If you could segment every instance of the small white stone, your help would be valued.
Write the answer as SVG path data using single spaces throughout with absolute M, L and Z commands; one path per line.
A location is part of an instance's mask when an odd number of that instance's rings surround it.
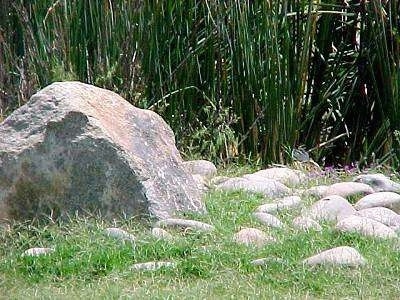
M 293 226 L 294 228 L 299 230 L 308 231 L 313 230 L 318 231 L 322 231 L 322 228 L 320 224 L 316 221 L 310 218 L 306 217 L 299 216 L 292 220 Z
M 265 258 L 261 258 L 253 260 L 250 263 L 255 266 L 264 266 L 270 264 L 282 264 L 286 262 L 284 259 L 277 257 L 267 257 Z
M 277 228 L 281 228 L 283 227 L 283 223 L 276 217 L 270 214 L 261 212 L 256 212 L 252 214 L 255 216 L 253 217 L 255 217 L 264 225 L 271 227 Z
M 46 248 L 34 247 L 36 248 L 31 248 L 23 252 L 22 256 L 36 256 L 47 255 L 55 251 L 55 249 L 53 248 Z
M 367 184 L 373 188 L 375 192 L 400 192 L 400 184 L 396 182 L 393 181 L 389 178 L 383 174 L 377 173 L 379 174 L 368 174 L 360 175 L 354 178 L 354 182 L 359 182 Z
M 389 227 L 381 223 L 371 219 L 354 215 L 353 215 L 339 221 L 335 228 L 341 232 L 350 232 L 348 233 L 354 232 L 364 236 L 377 238 L 388 239 L 398 237 L 395 231 Z
M 269 236 L 264 232 L 258 229 L 254 228 L 245 228 L 237 232 L 234 236 L 234 241 L 240 244 L 243 244 L 247 246 L 255 246 L 260 247 L 265 245 L 276 241 L 276 239 L 270 236 Z
M 384 207 L 371 207 L 373 208 L 369 208 L 361 210 L 356 213 L 356 215 L 363 217 L 369 218 L 379 222 L 388 226 L 396 226 L 400 225 L 400 215 L 389 209 Z
M 333 196 L 328 196 L 314 203 L 309 209 L 305 211 L 303 215 L 307 217 L 311 218 L 317 221 L 336 221 L 346 217 L 354 214 L 355 210 L 352 206 L 347 200 L 340 196 L 332 195 Z
M 264 177 L 264 178 L 276 180 L 283 183 L 291 186 L 300 184 L 300 183 L 306 179 L 306 175 L 302 172 L 298 170 L 295 170 L 284 167 L 271 167 L 273 168 L 269 168 L 253 173 L 253 175 Z
M 237 177 L 231 178 L 217 185 L 216 188 L 220 190 L 229 191 L 243 191 L 251 193 L 259 193 L 265 196 L 270 197 L 282 197 L 290 193 L 290 189 L 283 184 L 278 181 L 272 179 L 268 179 L 260 177 L 256 178 L 253 175 L 252 178 Z
M 131 270 L 138 271 L 154 271 L 158 270 L 162 268 L 172 268 L 176 267 L 176 263 L 175 262 L 163 261 L 150 261 L 152 262 L 140 263 L 134 264 L 131 268 Z
M 317 198 L 322 198 L 325 194 L 329 186 L 325 185 L 318 185 L 320 186 L 315 186 L 308 189 L 304 192 L 307 195 Z
M 300 207 L 302 204 L 301 198 L 298 196 L 288 196 L 281 199 L 277 199 L 275 202 L 271 203 L 264 204 L 259 206 L 256 210 L 258 212 L 270 213 L 273 214 L 281 211 L 290 210 Z
M 170 234 L 170 233 L 165 230 L 161 228 L 152 228 L 151 232 L 153 236 L 159 239 L 170 240 L 174 237 Z
M 329 186 L 326 191 L 325 190 L 324 196 L 337 195 L 345 198 L 349 196 L 361 194 L 363 195 L 368 194 L 374 193 L 374 191 L 369 185 L 357 182 L 339 182 L 341 183 L 336 183 Z
M 360 210 L 373 207 L 385 207 L 391 209 L 396 213 L 400 213 L 400 194 L 399 194 L 392 192 L 376 192 L 378 193 L 371 194 L 366 196 L 362 198 L 356 203 L 354 207 L 358 210 Z
M 134 235 L 131 234 L 120 228 L 116 228 L 112 227 L 113 228 L 106 228 L 104 231 L 105 235 L 112 238 L 118 239 L 124 241 L 129 241 L 133 242 L 135 239 Z
M 338 247 L 324 251 L 318 254 L 304 260 L 303 263 L 311 266 L 320 265 L 343 266 L 354 267 L 362 266 L 366 264 L 366 261 L 357 250 L 351 247 L 345 246 L 341 246 L 343 247 Z
M 203 177 L 204 178 L 210 178 L 214 176 L 217 172 L 217 169 L 213 163 L 209 161 L 205 160 L 194 160 L 190 161 L 187 161 L 183 162 L 183 165 L 186 170 L 193 175 L 199 175 Z
M 159 227 L 163 228 L 170 227 L 178 227 L 182 229 L 191 229 L 205 232 L 209 232 L 214 230 L 214 226 L 199 221 L 182 219 L 173 218 L 170 218 L 162 220 L 156 222 L 155 227 Z

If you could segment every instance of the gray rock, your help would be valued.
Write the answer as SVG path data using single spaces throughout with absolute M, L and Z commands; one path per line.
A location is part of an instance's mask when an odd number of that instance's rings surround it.
M 281 228 L 283 227 L 283 223 L 276 217 L 270 214 L 261 212 L 256 212 L 253 214 L 255 218 L 256 218 L 264 225 L 271 227 L 277 228 Z
M 396 212 L 396 213 L 400 213 L 400 194 L 399 194 L 392 192 L 376 192 L 378 193 L 371 194 L 364 197 L 359 200 L 355 205 L 355 209 L 360 210 L 373 207 L 385 207 L 390 209 Z
M 173 238 L 173 237 L 170 233 L 165 230 L 161 228 L 152 228 L 151 232 L 153 236 L 159 239 L 166 240 L 172 240 Z
M 345 198 L 349 196 L 357 195 L 361 194 L 364 195 L 374 193 L 374 191 L 369 185 L 357 182 L 339 182 L 341 183 L 336 183 L 329 186 L 326 190 L 324 194 L 324 196 L 337 195 Z
M 299 230 L 308 231 L 312 230 L 317 231 L 322 231 L 322 228 L 320 224 L 311 218 L 305 217 L 300 216 L 293 219 L 292 223 L 294 228 Z
M 134 264 L 131 268 L 132 271 L 155 271 L 164 268 L 174 268 L 176 267 L 176 263 L 175 262 L 163 261 L 150 261 L 152 262 L 140 263 Z
M 23 252 L 22 256 L 38 256 L 47 255 L 55 251 L 55 249 L 53 248 L 46 248 L 34 247 L 36 248 L 31 248 Z
M 125 241 L 135 242 L 135 236 L 131 234 L 120 228 L 107 228 L 104 230 L 104 234 L 109 237 L 120 240 Z
M 194 160 L 190 161 L 186 161 L 183 163 L 186 170 L 193 175 L 199 175 L 203 177 L 204 178 L 212 178 L 217 173 L 217 169 L 213 163 L 209 161 L 205 160 Z
M 354 179 L 355 182 L 358 182 L 366 184 L 370 186 L 374 189 L 375 192 L 399 192 L 400 194 L 400 184 L 396 182 L 393 181 L 389 178 L 383 174 L 367 174 L 356 176 Z
M 233 239 L 236 243 L 241 244 L 248 246 L 252 246 L 261 247 L 267 244 L 268 244 L 272 243 L 276 241 L 276 239 L 270 236 L 269 236 L 264 232 L 258 229 L 254 228 L 244 228 L 235 234 Z
M 290 192 L 290 189 L 281 183 L 275 180 L 267 179 L 263 178 L 257 179 L 252 178 L 252 179 L 238 177 L 234 177 L 227 180 L 217 185 L 216 188 L 221 190 L 230 191 L 244 191 L 252 193 L 258 193 L 262 194 L 267 197 L 280 197 L 284 196 Z
M 369 218 L 379 222 L 387 226 L 392 227 L 400 226 L 400 215 L 389 209 L 384 207 L 371 207 L 373 208 L 369 208 L 361 210 L 356 213 L 356 215 L 363 217 Z
M 320 186 L 315 186 L 308 189 L 305 192 L 306 195 L 311 196 L 317 198 L 321 198 L 325 196 L 327 189 L 328 191 L 329 186 L 325 185 L 318 185 Z
M 354 214 L 355 210 L 352 206 L 347 200 L 340 196 L 333 195 L 324 198 L 314 203 L 309 209 L 304 212 L 303 216 L 319 221 L 336 221 L 346 217 Z
M 307 179 L 306 175 L 302 172 L 298 170 L 294 170 L 289 168 L 283 167 L 272 167 L 274 168 L 269 168 L 253 173 L 253 175 L 259 176 L 264 178 L 276 180 L 283 183 L 283 184 L 291 186 L 297 185 L 301 183 Z
M 151 111 L 135 108 L 114 92 L 77 82 L 54 83 L 35 94 L 26 105 L 19 108 L 0 125 L 0 218 L 17 219 L 31 218 L 42 215 L 67 216 L 76 212 L 101 213 L 103 217 L 113 218 L 124 214 L 128 216 L 151 216 L 162 219 L 181 211 L 205 212 L 205 207 L 201 199 L 202 195 L 192 177 L 184 168 L 182 159 L 176 147 L 173 132 L 160 116 Z
M 336 226 L 336 229 L 342 232 L 350 232 L 350 233 L 354 232 L 364 236 L 370 237 L 387 239 L 392 238 L 396 238 L 397 236 L 396 232 L 392 229 L 385 225 L 372 219 L 367 218 L 354 215 L 343 219 L 338 222 Z
M 230 177 L 224 176 L 216 176 L 214 177 L 209 180 L 209 184 L 212 186 L 216 186 L 223 183 L 224 182 L 230 179 Z
M 176 227 L 186 230 L 184 229 L 189 229 L 206 232 L 209 232 L 214 230 L 214 226 L 213 226 L 209 224 L 198 221 L 192 220 L 169 218 L 170 219 L 166 219 L 158 221 L 155 225 L 155 227 L 167 228 L 170 227 Z
M 273 214 L 279 212 L 283 211 L 292 210 L 300 207 L 302 204 L 301 198 L 298 196 L 288 196 L 281 199 L 278 199 L 272 203 L 269 203 L 258 206 L 256 210 L 257 212 L 261 212 Z
M 304 260 L 303 264 L 311 266 L 321 265 L 336 266 L 357 267 L 362 266 L 366 264 L 367 262 L 357 250 L 351 247 L 345 246 L 341 246 L 343 247 L 338 247 L 327 250 L 313 256 Z
M 269 264 L 282 264 L 286 263 L 286 260 L 283 259 L 278 257 L 273 257 L 273 256 L 271 257 L 261 258 L 253 260 L 249 263 L 255 266 L 266 266 Z

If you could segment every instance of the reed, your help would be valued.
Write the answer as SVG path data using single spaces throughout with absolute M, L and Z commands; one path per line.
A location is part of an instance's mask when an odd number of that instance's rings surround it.
M 400 157 L 398 139 L 394 134 L 400 131 L 399 102 L 400 66 L 400 4 L 396 1 L 327 0 L 323 2 L 307 0 L 251 1 L 226 0 L 187 1 L 157 0 L 116 1 L 62 0 L 18 1 L 0 0 L 0 117 L 4 117 L 17 107 L 25 103 L 36 90 L 54 81 L 76 79 L 116 91 L 135 105 L 159 112 L 173 128 L 181 151 L 189 156 L 198 155 L 225 162 L 238 157 L 245 157 L 267 164 L 273 162 L 291 162 L 291 150 L 301 146 L 307 150 L 316 161 L 326 164 L 343 164 L 357 161 L 363 164 L 384 162 L 398 164 Z

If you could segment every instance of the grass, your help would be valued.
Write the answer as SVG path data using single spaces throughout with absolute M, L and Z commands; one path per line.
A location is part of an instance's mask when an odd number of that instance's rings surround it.
M 212 191 L 205 198 L 208 215 L 186 215 L 185 217 L 197 219 L 214 225 L 216 231 L 206 234 L 191 232 L 174 232 L 176 238 L 171 242 L 158 240 L 150 236 L 148 226 L 128 219 L 121 219 L 111 224 L 98 218 L 73 218 L 70 222 L 36 226 L 26 223 L 14 223 L 9 231 L 4 229 L 0 234 L 0 294 L 0 298 L 15 299 L 37 298 L 42 299 L 123 299 L 127 298 L 170 299 L 196 299 L 305 298 L 366 298 L 385 299 L 396 298 L 399 294 L 400 259 L 398 245 L 394 242 L 366 238 L 351 234 L 338 234 L 327 224 L 323 224 L 323 232 L 300 233 L 290 226 L 290 221 L 296 213 L 282 213 L 278 215 L 286 225 L 284 229 L 267 229 L 257 222 L 251 215 L 255 207 L 269 201 L 258 195 Z M 343 245 L 355 247 L 368 260 L 368 265 L 360 269 L 337 268 L 309 268 L 302 265 L 302 260 L 322 250 Z M 244 227 L 255 227 L 265 230 L 277 238 L 278 242 L 261 248 L 238 246 L 232 242 L 233 234 Z M 134 272 L 130 270 L 131 264 L 153 260 L 169 260 L 177 262 L 177 268 L 148 272 Z M 110 239 L 101 232 L 108 226 L 118 226 L 132 233 L 138 238 L 134 245 Z M 55 247 L 55 253 L 40 257 L 21 257 L 26 248 L 39 247 Z M 272 262 L 263 267 L 256 267 L 250 264 L 251 260 L 264 257 L 282 257 L 282 262 Z

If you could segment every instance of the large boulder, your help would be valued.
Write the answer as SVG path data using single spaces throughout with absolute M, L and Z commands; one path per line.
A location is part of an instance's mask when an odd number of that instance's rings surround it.
M 65 82 L 51 84 L 33 96 L 28 103 L 17 110 L 0 125 L 0 218 L 15 219 L 31 218 L 42 215 L 65 216 L 76 212 L 93 214 L 99 212 L 105 217 L 112 217 L 120 215 L 135 216 L 150 216 L 160 219 L 171 217 L 178 211 L 205 212 L 205 207 L 201 200 L 201 194 L 192 177 L 184 168 L 182 159 L 176 147 L 173 132 L 160 116 L 151 111 L 135 108 L 122 98 L 113 92 L 78 82 Z

